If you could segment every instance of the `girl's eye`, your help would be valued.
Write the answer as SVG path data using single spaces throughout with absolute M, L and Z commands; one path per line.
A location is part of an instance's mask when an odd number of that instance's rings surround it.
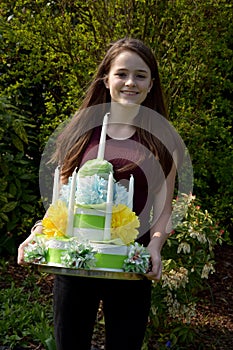
M 126 77 L 126 74 L 123 72 L 119 72 L 121 73 L 116 73 L 117 76 L 122 77 Z
M 123 72 L 119 72 L 115 74 L 117 76 L 121 78 L 125 78 L 127 77 L 127 73 Z M 136 74 L 135 77 L 135 78 L 140 79 L 142 80 L 146 78 L 146 76 L 142 74 L 138 73 L 140 74 Z
M 145 75 L 139 74 L 136 76 L 140 79 L 145 79 L 146 78 Z

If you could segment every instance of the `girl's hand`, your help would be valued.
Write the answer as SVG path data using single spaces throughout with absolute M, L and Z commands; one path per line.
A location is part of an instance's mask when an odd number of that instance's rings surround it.
M 22 243 L 19 245 L 18 250 L 18 256 L 17 261 L 19 265 L 24 265 L 27 263 L 24 260 L 24 250 L 27 245 L 34 240 L 35 236 L 35 234 L 33 231 L 28 238 Z
M 19 245 L 18 250 L 18 254 L 17 261 L 19 265 L 24 265 L 28 264 L 24 261 L 24 250 L 26 246 L 34 240 L 36 234 L 41 234 L 42 232 L 42 225 L 38 223 L 31 229 L 31 233 L 29 236 L 24 242 Z
M 162 263 L 160 251 L 157 246 L 156 244 L 152 244 L 154 243 L 152 239 L 147 248 L 151 256 L 151 260 L 152 266 L 151 271 L 148 272 L 147 275 L 148 278 L 157 281 L 159 281 L 161 277 L 162 273 Z

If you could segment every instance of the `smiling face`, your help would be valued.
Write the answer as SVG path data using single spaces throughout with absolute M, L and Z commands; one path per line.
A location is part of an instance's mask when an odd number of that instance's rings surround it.
M 112 63 L 108 74 L 105 79 L 105 86 L 109 89 L 111 97 L 111 101 L 120 103 L 124 105 L 131 104 L 141 104 L 145 99 L 152 86 L 151 72 L 149 67 L 147 65 L 139 55 L 132 51 L 123 51 L 116 57 Z

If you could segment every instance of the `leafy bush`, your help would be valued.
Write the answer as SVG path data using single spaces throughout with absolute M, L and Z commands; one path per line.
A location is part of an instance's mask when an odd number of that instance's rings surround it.
M 77 108 L 84 91 L 105 51 L 108 43 L 126 35 L 137 37 L 150 45 L 156 54 L 163 83 L 168 101 L 171 119 L 187 146 L 194 166 L 195 192 L 201 203 L 202 211 L 192 198 L 187 199 L 188 210 L 186 218 L 167 242 L 163 250 L 164 266 L 164 278 L 153 290 L 155 303 L 152 308 L 151 327 L 168 331 L 163 339 L 171 340 L 173 344 L 193 336 L 188 323 L 191 312 L 195 312 L 196 290 L 214 268 L 213 247 L 221 238 L 216 222 L 232 230 L 232 196 L 233 192 L 232 173 L 232 71 L 233 5 L 226 0 L 190 1 L 158 1 L 154 3 L 146 1 L 117 0 L 113 2 L 79 1 L 10 1 L 2 0 L 1 4 L 0 35 L 1 44 L 0 83 L 2 87 L 0 105 L 0 208 L 0 251 L 6 249 L 14 255 L 17 236 L 26 233 L 40 211 L 38 181 L 38 168 L 43 147 L 47 139 L 59 123 L 70 116 Z
M 0 238 L 0 252 L 7 251 L 14 255 L 17 236 L 23 233 L 29 229 L 32 220 L 35 215 L 35 210 L 38 209 L 38 190 L 36 191 L 38 178 L 37 178 L 35 161 L 30 154 L 32 146 L 35 141 L 33 133 L 34 125 L 30 124 L 27 117 L 20 115 L 18 109 L 13 106 L 4 98 L 0 98 L 0 189 L 0 228 L 3 233 Z
M 43 146 L 56 127 L 76 110 L 98 64 L 106 50 L 108 43 L 126 35 L 136 37 L 143 40 L 150 45 L 156 54 L 172 121 L 188 147 L 193 162 L 195 192 L 205 208 L 221 221 L 228 230 L 232 230 L 232 201 L 233 187 L 231 179 L 233 160 L 231 129 L 232 125 L 232 60 L 233 17 L 232 4 L 224 0 L 200 2 L 186 1 L 161 1 L 151 6 L 151 2 L 146 0 L 133 2 L 131 0 L 108 2 L 79 1 L 73 2 L 68 0 L 55 2 L 40 0 L 36 2 L 18 0 L 13 2 L 2 0 L 1 5 L 2 16 L 0 20 L 1 42 L 1 70 L 0 81 L 2 89 L 1 95 L 7 97 L 11 103 L 19 109 L 23 115 L 30 115 L 30 124 L 36 125 L 38 133 L 36 137 L 38 147 L 33 149 L 32 159 L 41 155 Z
M 152 304 L 150 321 L 150 325 L 147 336 L 147 343 L 150 336 L 154 334 L 162 335 L 158 339 L 162 350 L 166 342 L 170 342 L 172 347 L 177 345 L 184 346 L 195 341 L 195 334 L 190 325 L 191 319 L 195 314 L 195 307 L 198 300 L 197 292 L 206 286 L 205 282 L 210 274 L 215 272 L 214 248 L 217 244 L 221 244 L 223 239 L 222 236 L 224 232 L 208 212 L 207 210 L 202 210 L 198 202 L 193 195 L 183 197 L 176 209 L 178 215 L 181 207 L 186 206 L 187 210 L 184 218 L 172 233 L 166 243 L 162 251 L 163 265 L 164 266 L 162 278 L 159 283 L 154 283 L 152 295 Z M 145 344 L 144 350 L 148 349 Z

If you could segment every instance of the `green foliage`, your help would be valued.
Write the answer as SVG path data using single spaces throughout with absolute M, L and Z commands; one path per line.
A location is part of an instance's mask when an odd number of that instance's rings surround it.
M 6 248 L 13 254 L 17 236 L 28 231 L 31 224 L 40 214 L 39 206 L 38 171 L 40 157 L 47 139 L 58 125 L 73 114 L 78 107 L 88 85 L 110 42 L 126 35 L 133 36 L 143 40 L 152 47 L 158 59 L 160 72 L 168 103 L 171 120 L 187 145 L 194 166 L 194 192 L 202 205 L 201 211 L 193 200 L 188 205 L 187 217 L 168 241 L 163 251 L 164 267 L 164 278 L 153 290 L 155 300 L 160 300 L 152 308 L 151 329 L 162 334 L 160 341 L 162 348 L 169 339 L 177 349 L 179 344 L 191 341 L 194 335 L 188 322 L 191 314 L 195 311 L 196 291 L 205 277 L 214 269 L 213 245 L 220 241 L 219 232 L 225 228 L 232 231 L 232 196 L 233 192 L 232 175 L 232 95 L 233 87 L 232 70 L 233 6 L 228 0 L 189 1 L 119 0 L 101 1 L 76 1 L 66 0 L 52 1 L 40 0 L 36 1 L 22 0 L 9 1 L 3 0 L 1 4 L 0 35 L 1 44 L 0 79 L 1 89 L 0 116 L 1 121 L 0 134 L 1 160 L 0 165 L 0 230 L 0 250 Z
M 232 229 L 232 200 L 233 186 L 231 181 L 232 167 L 232 138 L 231 134 L 232 120 L 232 61 L 233 15 L 232 4 L 225 0 L 209 0 L 204 2 L 186 1 L 164 1 L 142 0 L 138 1 L 122 0 L 104 2 L 59 0 L 53 1 L 40 0 L 35 2 L 18 0 L 13 2 L 1 1 L 2 17 L 0 21 L 1 41 L 1 72 L 0 81 L 2 89 L 1 96 L 7 96 L 10 103 L 18 108 L 23 115 L 30 115 L 30 124 L 36 126 L 38 132 L 35 141 L 39 147 L 33 149 L 32 158 L 39 158 L 48 138 L 60 122 L 70 117 L 78 107 L 88 85 L 110 42 L 126 35 L 137 37 L 149 44 L 155 52 L 159 63 L 159 68 L 168 102 L 171 120 L 184 140 L 188 148 L 193 162 L 195 187 L 194 191 L 206 209 L 213 213 L 221 224 L 230 230 Z M 11 135 L 13 145 L 20 153 L 25 142 L 16 134 Z
M 24 233 L 31 223 L 31 219 L 35 214 L 35 210 L 39 206 L 35 204 L 38 200 L 38 194 L 35 190 L 37 181 L 38 181 L 35 170 L 35 165 L 30 155 L 30 148 L 34 141 L 33 133 L 27 131 L 34 127 L 30 124 L 27 117 L 20 115 L 18 110 L 14 107 L 4 98 L 0 98 L 0 129 L 0 205 L 1 209 L 0 214 L 0 228 L 3 233 L 0 238 L 0 252 L 6 250 L 13 255 L 15 251 L 15 241 L 17 234 Z
M 187 322 L 195 304 L 195 290 L 215 265 L 211 247 L 220 240 L 219 231 L 224 228 L 232 231 L 232 196 L 233 192 L 232 173 L 232 97 L 233 86 L 232 71 L 233 5 L 228 0 L 189 1 L 185 0 L 171 1 L 140 0 L 82 1 L 61 0 L 57 1 L 2 0 L 1 4 L 0 35 L 1 46 L 0 77 L 1 90 L 0 95 L 0 208 L 0 251 L 6 249 L 13 254 L 18 236 L 27 232 L 33 221 L 42 215 L 38 185 L 38 167 L 45 143 L 56 127 L 77 109 L 89 83 L 110 42 L 126 35 L 133 36 L 143 40 L 152 47 L 158 59 L 160 72 L 168 103 L 171 120 L 187 145 L 194 166 L 194 192 L 200 201 L 203 211 L 197 208 L 196 202 L 190 201 L 185 220 L 168 241 L 164 249 L 164 278 L 154 289 L 154 298 L 162 301 L 153 308 L 153 327 L 162 327 L 161 345 L 167 339 L 176 344 L 192 338 L 193 334 L 188 323 L 177 324 L 177 320 Z M 166 309 L 173 302 L 171 310 Z M 179 286 L 170 285 L 171 281 Z
M 32 273 L 23 283 L 22 287 L 17 287 L 11 277 L 6 280 L 0 277 L 0 284 L 7 287 L 0 289 L 0 344 L 13 348 L 18 345 L 28 347 L 31 343 L 39 345 L 43 344 L 45 349 L 50 350 L 54 350 L 54 341 L 52 337 L 53 332 L 52 323 L 53 316 L 52 309 L 52 303 L 46 299 L 43 300 L 41 290 L 36 283 L 36 279 L 31 268 L 28 272 Z M 0 265 L 1 271 L 6 263 L 6 262 L 1 260 Z
M 168 100 L 171 119 L 187 145 L 193 161 L 195 180 L 195 191 L 203 207 L 203 212 L 193 201 L 189 202 L 186 218 L 169 240 L 163 250 L 164 268 L 163 280 L 153 288 L 153 304 L 150 331 L 163 334 L 160 338 L 161 348 L 169 340 L 175 346 L 193 341 L 194 334 L 189 324 L 191 313 L 195 312 L 196 290 L 214 268 L 213 246 L 221 239 L 219 234 L 221 226 L 232 227 L 232 138 L 231 134 L 232 116 L 232 39 L 233 35 L 232 4 L 223 0 L 209 0 L 204 2 L 184 1 L 163 1 L 143 0 L 139 1 L 121 0 L 104 2 L 88 1 L 33 1 L 18 0 L 11 2 L 2 0 L 1 4 L 0 37 L 1 42 L 0 113 L 1 124 L 0 131 L 0 230 L 0 250 L 6 249 L 14 255 L 17 236 L 26 233 L 39 212 L 38 166 L 45 142 L 59 123 L 70 116 L 77 108 L 98 63 L 102 58 L 108 43 L 125 35 L 131 35 L 142 39 L 154 49 L 159 62 L 159 67 Z M 38 301 L 40 291 L 34 286 L 33 293 L 30 298 L 25 292 L 29 285 L 18 289 L 13 285 L 0 293 L 3 317 L 0 325 L 4 343 L 12 345 L 36 339 L 48 347 L 53 345 L 50 327 L 46 324 L 50 316 L 50 306 L 30 302 L 32 296 Z M 215 222 L 206 210 L 214 214 Z M 31 307 L 25 310 L 26 303 Z M 219 228 L 215 227 L 219 220 Z
M 232 93 L 233 89 L 232 68 L 233 61 L 232 40 L 233 29 L 232 20 L 233 13 L 231 4 L 227 1 L 208 1 L 203 2 L 185 1 L 165 2 L 157 7 L 157 16 L 150 15 L 148 19 L 150 31 L 146 34 L 146 38 L 157 54 L 162 78 L 169 104 L 170 118 L 185 142 L 187 146 L 192 159 L 194 170 L 194 192 L 201 201 L 203 206 L 216 216 L 222 225 L 232 231 L 232 200 L 233 188 L 231 179 L 233 170 L 232 133 Z
M 206 287 L 209 275 L 215 272 L 214 248 L 217 244 L 221 244 L 223 232 L 207 210 L 202 210 L 195 197 L 191 196 L 184 196 L 174 207 L 178 215 L 181 208 L 186 207 L 186 213 L 184 219 L 177 226 L 175 230 L 170 236 L 165 245 L 162 252 L 163 264 L 163 271 L 162 280 L 153 286 L 151 316 L 150 326 L 148 329 L 147 339 L 154 334 L 163 334 L 157 338 L 162 350 L 166 342 L 170 340 L 172 347 L 179 348 L 178 346 L 193 344 L 196 339 L 196 335 L 195 331 L 190 324 L 192 318 L 195 314 L 195 309 L 198 299 L 197 292 Z

